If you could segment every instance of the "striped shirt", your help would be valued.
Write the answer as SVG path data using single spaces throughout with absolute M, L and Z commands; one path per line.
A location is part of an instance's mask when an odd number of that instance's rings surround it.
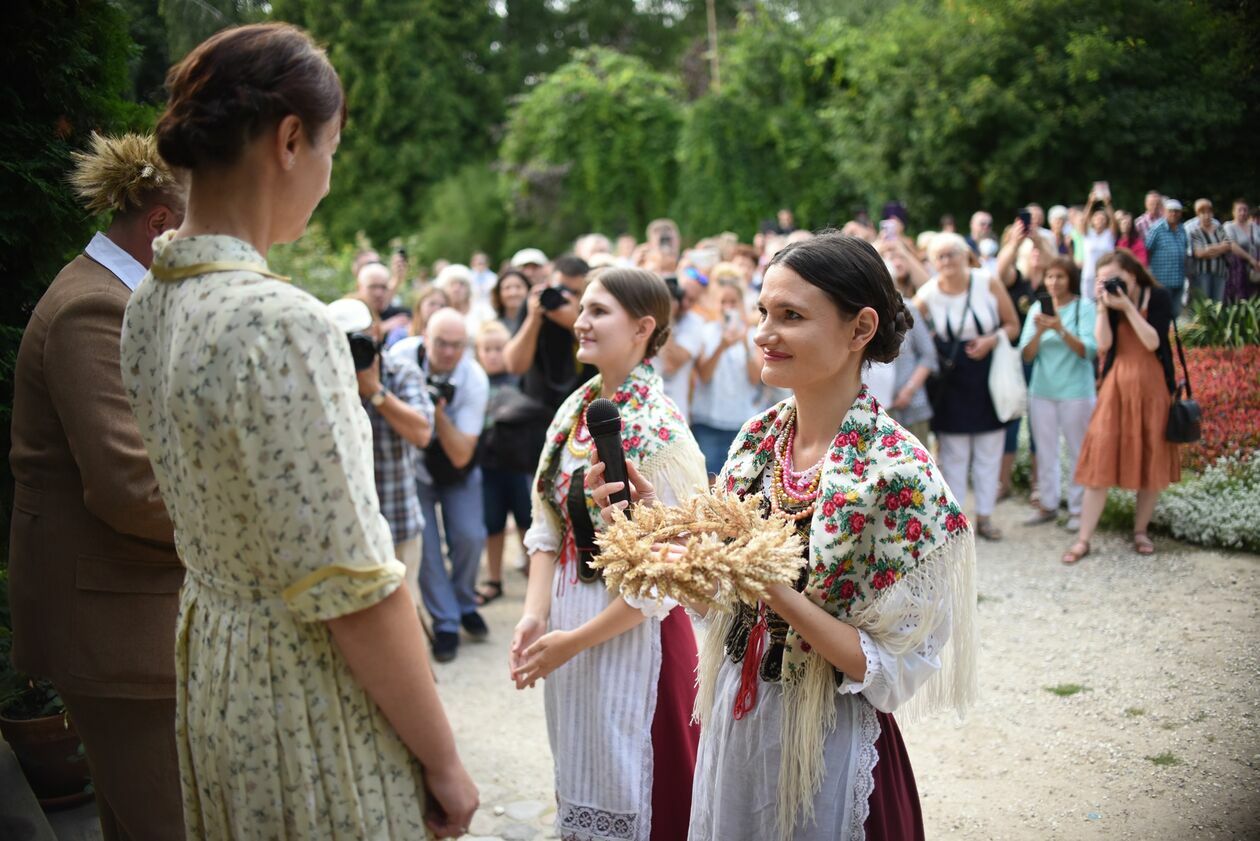
M 1210 232 L 1206 230 L 1200 225 L 1189 232 L 1189 245 L 1191 253 L 1227 241 L 1222 227 L 1218 224 L 1213 226 Z M 1215 257 L 1207 258 L 1195 257 L 1194 263 L 1196 276 L 1206 275 L 1215 276 L 1225 275 L 1228 271 L 1227 254 L 1222 254 Z
M 370 404 L 370 398 L 362 401 L 372 426 L 375 479 L 381 513 L 388 522 L 395 545 L 418 536 L 424 526 L 416 484 L 416 470 L 421 451 L 396 432 L 381 412 Z M 384 387 L 405 403 L 425 415 L 432 424 L 433 407 L 426 390 L 421 372 L 416 364 L 382 355 L 381 360 L 381 382 Z
M 1137 217 L 1134 221 L 1135 228 L 1144 238 L 1152 226 L 1162 218 L 1153 216 L 1148 212 Z
M 1175 230 L 1171 230 L 1166 219 L 1161 219 L 1150 227 L 1146 235 L 1145 243 L 1148 254 L 1151 273 L 1160 284 L 1167 288 L 1176 289 L 1185 286 L 1185 258 L 1187 251 L 1187 237 L 1184 227 L 1180 226 Z

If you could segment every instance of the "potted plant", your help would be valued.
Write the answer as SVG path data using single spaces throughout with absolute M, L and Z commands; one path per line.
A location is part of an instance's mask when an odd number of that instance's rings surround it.
M 50 683 L 23 675 L 14 669 L 10 658 L 12 633 L 7 587 L 8 570 L 0 566 L 0 734 L 13 750 L 34 793 L 42 806 L 47 809 L 64 808 L 85 802 L 93 796 L 84 749 L 60 698 Z

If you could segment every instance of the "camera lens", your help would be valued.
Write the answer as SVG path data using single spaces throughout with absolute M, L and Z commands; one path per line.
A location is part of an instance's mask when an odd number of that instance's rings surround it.
M 539 302 L 543 309 L 550 311 L 564 306 L 567 302 L 567 297 L 564 290 L 560 287 L 553 286 L 544 289 L 540 295 Z
M 356 372 L 365 370 L 373 365 L 378 352 L 378 345 L 372 337 L 362 333 L 348 334 L 348 341 L 354 365 Z

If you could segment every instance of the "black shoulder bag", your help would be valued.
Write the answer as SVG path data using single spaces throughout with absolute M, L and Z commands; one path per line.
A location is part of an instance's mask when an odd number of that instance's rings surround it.
M 1201 406 L 1193 399 L 1184 352 L 1175 318 L 1172 323 L 1179 358 L 1185 378 L 1176 386 L 1173 403 L 1170 407 L 1165 436 L 1169 442 L 1186 444 L 1199 441 L 1201 437 Z
M 938 354 L 938 370 L 929 375 L 924 387 L 934 414 L 939 412 L 940 403 L 946 394 L 951 376 L 956 366 L 958 355 L 964 343 L 954 330 L 946 312 L 945 325 L 949 342 L 947 351 L 942 348 L 945 343 L 936 332 L 929 313 L 928 320 L 933 329 L 934 339 Z M 959 334 L 965 324 L 967 315 L 971 310 L 970 300 L 971 292 L 971 278 L 970 273 L 964 309 L 958 332 Z

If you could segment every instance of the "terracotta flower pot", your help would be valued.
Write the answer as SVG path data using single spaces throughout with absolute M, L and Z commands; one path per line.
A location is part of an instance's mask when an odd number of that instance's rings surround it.
M 78 805 L 93 798 L 90 786 L 90 774 L 86 757 L 80 750 L 80 740 L 71 722 L 63 714 L 27 720 L 10 719 L 0 714 L 0 732 L 13 750 L 31 787 L 41 806 L 47 809 L 65 808 Z

